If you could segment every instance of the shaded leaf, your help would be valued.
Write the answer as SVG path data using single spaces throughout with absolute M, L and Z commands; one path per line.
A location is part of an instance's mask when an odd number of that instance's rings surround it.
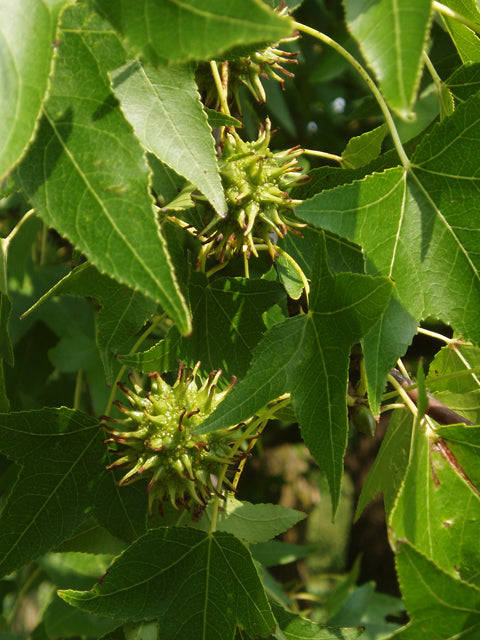
M 70 295 L 96 298 L 102 307 L 96 315 L 96 339 L 105 370 L 107 384 L 111 384 L 114 377 L 114 368 L 115 358 L 121 347 L 142 328 L 148 318 L 152 315 L 156 308 L 156 304 L 139 292 L 118 283 L 105 274 L 100 274 L 94 266 L 88 263 L 84 263 L 70 272 L 44 295 L 37 302 L 29 311 L 33 311 L 49 297 L 57 295 Z
M 378 492 L 382 492 L 387 516 L 389 515 L 393 507 L 395 499 L 401 487 L 407 468 L 410 451 L 413 422 L 411 413 L 407 410 L 396 410 L 391 416 L 387 431 L 373 465 L 365 480 L 355 513 L 355 519 L 359 518 L 363 510 Z
M 227 207 L 218 169 L 213 136 L 200 100 L 194 77 L 194 68 L 188 65 L 179 65 L 156 70 L 137 60 L 130 62 L 111 73 L 113 90 L 121 105 L 122 110 L 133 127 L 136 135 L 146 149 L 153 153 L 170 167 L 193 183 L 210 201 L 217 213 L 222 216 L 226 215 Z
M 350 30 L 355 37 L 366 60 L 375 73 L 384 94 L 390 106 L 402 117 L 406 119 L 410 117 L 420 79 L 423 63 L 422 53 L 429 33 L 432 12 L 430 0 L 383 0 L 373 3 L 368 0 L 345 0 L 346 18 Z
M 256 543 L 265 542 L 289 529 L 306 516 L 302 512 L 279 505 L 267 504 L 254 504 L 244 501 L 240 501 L 229 495 L 226 502 L 218 513 L 216 524 L 217 530 L 228 532 L 249 543 Z M 213 505 L 210 502 L 202 518 L 197 525 L 206 531 L 210 530 Z
M 70 551 L 90 553 L 91 554 L 111 554 L 116 555 L 125 549 L 125 544 L 110 534 L 106 529 L 99 525 L 92 516 L 79 525 L 68 539 L 64 540 L 55 550 L 62 553 Z
M 190 338 L 181 338 L 177 329 L 170 331 L 168 337 L 145 353 L 139 353 L 132 357 L 122 356 L 121 361 L 144 372 L 158 371 L 162 372 L 177 367 L 179 358 L 191 364 L 201 361 L 201 371 L 208 375 L 212 370 L 221 368 L 226 376 L 241 376 L 245 374 L 251 359 L 253 349 L 259 341 L 266 328 L 261 314 L 284 296 L 281 286 L 276 282 L 237 278 L 220 278 L 210 282 L 203 273 L 192 273 L 190 282 L 189 293 L 193 317 L 194 330 Z
M 340 628 L 337 626 L 321 625 L 306 619 L 297 614 L 292 613 L 277 605 L 273 604 L 272 607 L 273 612 L 284 637 L 288 640 L 352 640 L 357 638 L 363 634 L 363 627 L 351 628 Z M 280 637 L 275 634 L 271 638 L 276 638 Z
M 96 16 L 91 16 L 78 4 L 63 13 L 61 40 L 50 93 L 35 141 L 15 174 L 17 182 L 30 199 L 43 220 L 63 234 L 103 272 L 160 302 L 171 315 L 182 333 L 188 333 L 190 327 L 188 310 L 175 282 L 165 242 L 157 225 L 149 192 L 149 171 L 141 147 L 123 116 L 110 90 L 107 71 L 124 63 L 125 53 L 116 36 Z
M 304 558 L 315 552 L 316 548 L 315 546 L 298 545 L 286 543 L 275 540 L 269 540 L 268 542 L 251 544 L 250 549 L 255 560 L 267 567 L 272 566 L 284 565 Z
M 64 540 L 85 518 L 91 503 L 94 486 L 104 472 L 100 461 L 104 450 L 98 428 L 98 421 L 80 412 L 61 408 L 17 413 L 3 414 L 0 418 L 0 450 L 11 459 L 16 461 L 21 468 L 15 484 L 0 515 L 0 574 L 5 575 L 21 567 Z
M 98 638 L 102 634 L 111 630 L 116 624 L 112 619 L 95 616 L 71 607 L 56 595 L 53 600 L 46 609 L 43 615 L 45 627 L 49 638 L 65 638 L 82 636 Z
M 324 241 L 319 243 L 318 250 L 312 270 L 312 287 L 308 314 L 294 317 L 272 327 L 266 334 L 255 350 L 253 362 L 246 377 L 229 394 L 213 414 L 203 424 L 200 432 L 206 432 L 220 428 L 226 424 L 235 424 L 256 413 L 270 401 L 287 392 L 291 393 L 293 406 L 301 428 L 303 437 L 312 454 L 327 476 L 331 494 L 334 514 L 338 505 L 343 462 L 348 430 L 346 400 L 348 360 L 350 349 L 374 323 L 383 311 L 391 294 L 392 284 L 386 279 L 348 273 L 333 276 L 327 267 Z
M 237 622 L 251 635 L 266 635 L 274 629 L 275 622 L 251 557 L 246 547 L 232 535 L 224 532 L 207 533 L 186 528 L 160 528 L 148 532 L 127 549 L 111 566 L 103 581 L 87 592 L 67 591 L 59 592 L 62 598 L 74 606 L 97 615 L 105 615 L 126 621 L 139 621 L 145 619 L 158 618 L 162 634 L 171 639 L 233 640 Z
M 0 76 L 2 80 L 2 90 L 0 96 L 0 179 L 11 169 L 21 155 L 34 133 L 35 124 L 39 115 L 46 91 L 55 44 L 58 17 L 64 6 L 68 4 L 68 0 L 51 0 L 39 3 L 35 0 L 25 0 L 20 3 L 4 1 L 0 2 Z
M 142 482 L 120 487 L 117 484 L 115 474 L 110 471 L 102 476 L 95 489 L 93 504 L 93 514 L 101 525 L 117 538 L 130 543 L 146 532 L 146 518 L 148 511 L 146 488 Z
M 290 20 L 279 16 L 266 7 L 264 3 L 257 0 L 231 0 L 227 4 L 222 0 L 168 0 L 160 3 L 144 0 L 133 5 L 127 0 L 96 0 L 95 5 L 102 14 L 107 17 L 117 30 L 124 34 L 135 53 L 141 55 L 156 65 L 160 63 L 218 58 L 228 50 L 238 45 L 253 45 L 258 43 L 275 42 L 291 34 Z M 162 33 L 162 38 L 153 36 Z
M 383 638 L 395 631 L 400 625 L 387 621 L 390 616 L 397 616 L 404 611 L 404 606 L 400 600 L 384 594 L 375 592 L 375 585 L 372 581 L 358 586 L 352 586 L 349 591 L 348 596 L 337 612 L 328 620 L 328 624 L 342 626 L 361 625 L 365 628 L 364 640 L 374 640 L 378 637 Z
M 463 102 L 480 90 L 480 63 L 476 63 L 474 64 L 466 64 L 457 69 L 448 79 L 446 83 L 447 88 L 453 95 L 456 101 Z

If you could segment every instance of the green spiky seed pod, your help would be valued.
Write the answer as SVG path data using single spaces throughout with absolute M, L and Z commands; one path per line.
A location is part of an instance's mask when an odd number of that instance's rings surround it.
M 295 57 L 299 53 L 286 51 L 279 48 L 281 43 L 297 40 L 298 36 L 292 36 L 262 50 L 256 51 L 248 56 L 235 59 L 229 62 L 229 86 L 240 111 L 239 90 L 241 85 L 246 86 L 256 100 L 261 103 L 266 103 L 265 90 L 260 78 L 271 78 L 280 83 L 283 89 L 284 79 L 278 72 L 287 77 L 294 77 L 293 73 L 285 68 L 284 64 L 297 63 Z
M 128 408 L 119 402 L 115 403 L 125 417 L 120 420 L 107 419 L 109 423 L 114 422 L 120 426 L 114 429 L 110 424 L 101 424 L 109 436 L 106 441 L 110 450 L 119 458 L 107 469 L 121 469 L 126 471 L 117 485 L 126 485 L 140 479 L 148 479 L 147 493 L 150 514 L 156 500 L 161 511 L 161 502 L 169 500 L 176 509 L 182 506 L 188 508 L 191 501 L 202 507 L 213 493 L 219 493 L 212 476 L 218 476 L 226 464 L 235 469 L 243 456 L 242 451 L 232 454 L 232 443 L 239 438 L 238 426 L 219 430 L 199 436 L 191 432 L 208 417 L 223 399 L 233 385 L 234 381 L 222 392 L 217 391 L 217 384 L 222 370 L 214 371 L 200 386 L 197 382 L 199 362 L 191 371 L 180 364 L 175 382 L 172 387 L 157 374 L 151 374 L 151 390 L 147 393 L 131 379 L 133 391 L 123 384 L 119 385 L 128 401 Z
M 301 202 L 290 197 L 286 190 L 305 181 L 305 176 L 301 174 L 301 168 L 298 164 L 298 157 L 303 151 L 298 146 L 278 153 L 273 153 L 269 148 L 271 136 L 271 124 L 267 117 L 265 127 L 261 127 L 257 140 L 244 142 L 233 129 L 225 133 L 223 140 L 223 151 L 218 163 L 228 207 L 228 213 L 224 219 L 214 214 L 211 221 L 200 234 L 204 243 L 203 252 L 206 256 L 214 255 L 219 262 L 242 253 L 258 255 L 256 244 L 266 245 L 273 260 L 276 256 L 272 235 L 283 238 L 290 227 L 303 226 L 295 222 L 292 215 L 294 207 Z
M 234 98 L 239 112 L 241 113 L 239 91 L 241 86 L 246 86 L 257 102 L 266 103 L 266 95 L 261 78 L 267 79 L 271 78 L 280 83 L 283 89 L 285 79 L 282 75 L 289 78 L 295 75 L 285 68 L 285 64 L 297 63 L 296 57 L 299 52 L 292 52 L 281 49 L 280 45 L 297 40 L 301 36 L 297 33 L 260 50 L 228 60 L 228 93 L 227 100 Z M 220 102 L 217 89 L 212 79 L 210 68 L 208 64 L 200 64 L 197 70 L 196 78 L 199 89 L 203 96 L 206 106 L 212 106 L 216 108 L 220 107 Z M 288 7 L 280 5 L 276 9 L 277 13 L 282 16 L 288 15 Z

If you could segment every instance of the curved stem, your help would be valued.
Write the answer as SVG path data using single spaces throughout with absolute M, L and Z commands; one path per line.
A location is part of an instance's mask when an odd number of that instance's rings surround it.
M 230 115 L 230 113 L 225 93 L 220 75 L 218 69 L 217 64 L 214 60 L 210 60 L 210 65 L 219 97 L 222 112 L 227 115 Z
M 11 611 L 6 622 L 8 628 L 10 627 L 14 620 L 17 613 L 19 607 L 22 603 L 24 597 L 28 592 L 32 585 L 38 577 L 42 572 L 42 568 L 38 565 L 30 575 L 25 582 L 18 593 Z
M 423 53 L 423 58 L 426 66 L 438 90 L 440 90 L 443 83 L 435 68 L 428 55 L 425 50 Z
M 80 369 L 77 374 L 74 394 L 74 398 L 73 409 L 79 409 L 80 406 L 81 394 L 83 383 L 83 371 L 84 370 Z
M 164 313 L 153 320 L 151 324 L 140 336 L 133 346 L 128 355 L 134 355 L 143 342 L 154 329 L 168 314 Z M 128 367 L 126 365 L 122 365 L 121 369 L 117 375 L 113 384 L 104 415 L 108 416 L 112 406 L 115 396 L 117 390 L 117 386 Z
M 210 528 L 210 533 L 213 533 L 216 529 L 217 520 L 218 514 L 219 502 L 220 498 L 217 494 L 215 497 L 214 502 L 212 510 L 212 516 Z M 226 463 L 222 468 L 222 469 L 218 477 L 217 484 L 217 492 L 222 485 L 227 470 L 228 466 Z
M 394 145 L 404 169 L 410 169 L 410 161 L 404 149 L 392 116 L 384 98 L 374 81 L 368 73 L 362 66 L 347 50 L 334 40 L 325 34 L 304 24 L 293 21 L 292 27 L 300 31 L 312 36 L 331 47 L 346 59 L 356 70 L 365 82 L 374 96 L 383 114 L 393 140 Z
M 290 403 L 290 394 L 278 397 L 273 406 L 269 407 L 259 416 L 249 424 L 245 432 L 242 433 L 232 448 L 230 454 L 232 458 L 240 447 L 243 442 L 253 434 L 258 431 L 257 436 L 250 441 L 248 451 L 252 449 L 255 443 L 268 422 L 278 410 L 286 406 Z M 210 533 L 213 533 L 216 529 L 217 518 L 220 498 L 216 495 L 214 501 L 212 512 L 212 517 L 210 529 Z M 245 463 L 245 458 L 240 464 L 232 484 L 236 488 Z M 223 467 L 221 472 L 218 477 L 217 485 L 217 489 L 222 486 L 228 466 L 226 463 Z
M 437 11 L 437 12 L 455 20 L 466 26 L 475 32 L 480 34 L 480 24 L 476 22 L 471 20 L 451 9 L 447 6 L 441 3 L 434 0 L 432 3 L 432 8 Z
M 405 404 L 416 419 L 418 413 L 417 407 L 414 402 L 410 398 L 403 387 L 400 384 L 391 374 L 388 374 L 387 379 L 390 384 L 394 387 L 398 395 L 400 395 Z
M 340 156 L 326 152 L 319 151 L 310 149 L 304 149 L 302 154 L 320 157 L 336 161 L 336 162 L 341 163 L 343 162 L 343 158 Z

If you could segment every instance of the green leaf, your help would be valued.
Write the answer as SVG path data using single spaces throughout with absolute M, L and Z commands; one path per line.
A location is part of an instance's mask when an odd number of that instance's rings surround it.
M 411 413 L 407 410 L 396 410 L 392 414 L 387 431 L 373 465 L 365 480 L 355 514 L 355 519 L 358 519 L 366 506 L 375 496 L 378 492 L 382 492 L 387 516 L 389 515 L 393 507 L 395 499 L 401 487 L 408 463 L 410 450 L 413 421 Z
M 51 362 L 58 371 L 76 374 L 77 380 L 80 371 L 85 374 L 89 385 L 90 398 L 92 402 L 93 410 L 97 414 L 103 412 L 108 401 L 109 391 L 105 383 L 105 376 L 104 369 L 96 343 L 93 305 L 88 300 L 69 297 L 62 300 L 62 304 L 52 305 L 54 310 L 46 306 L 41 309 L 41 318 L 55 333 L 60 339 L 54 347 L 49 350 L 48 355 Z
M 123 33 L 136 54 L 140 54 L 155 65 L 171 62 L 179 62 L 224 57 L 227 50 L 239 45 L 253 45 L 259 43 L 276 42 L 282 38 L 291 35 L 291 19 L 280 17 L 258 0 L 230 0 L 227 4 L 222 0 L 169 0 L 159 3 L 146 0 L 133 4 L 127 0 L 96 0 L 95 6 L 113 25 L 119 32 Z M 155 36 L 161 33 L 162 38 Z
M 364 631 L 363 627 L 351 628 L 342 628 L 324 625 L 320 625 L 304 618 L 297 614 L 292 613 L 277 605 L 272 604 L 272 609 L 278 624 L 284 636 L 288 640 L 353 640 L 362 635 Z M 279 636 L 275 635 L 271 638 L 276 638 Z
M 104 452 L 98 428 L 98 421 L 80 412 L 61 408 L 0 415 L 0 450 L 21 466 L 17 480 L 0 515 L 0 575 L 5 575 L 23 566 L 67 538 L 85 517 L 92 499 L 94 487 L 104 471 L 100 461 Z
M 360 586 L 355 585 L 349 588 L 348 595 L 340 608 L 333 616 L 328 619 L 328 624 L 340 626 L 361 625 L 365 628 L 365 640 L 374 640 L 378 637 L 382 638 L 389 637 L 400 625 L 388 621 L 388 617 L 397 617 L 404 612 L 405 608 L 401 600 L 375 591 L 375 583 L 367 582 Z
M 286 543 L 275 540 L 270 540 L 263 543 L 250 544 L 250 549 L 255 560 L 259 562 L 265 567 L 283 565 L 291 563 L 309 556 L 317 550 L 315 546 L 298 545 Z
M 143 621 L 139 623 L 127 623 L 102 636 L 99 640 L 158 640 L 160 632 L 158 621 Z
M 448 446 L 449 451 L 451 455 L 451 462 L 458 473 L 460 473 L 465 481 L 474 490 L 480 486 L 480 470 L 478 466 L 478 453 L 480 449 L 480 427 L 475 426 L 453 425 L 445 425 L 437 428 L 437 432 L 439 436 Z
M 480 549 L 477 543 L 480 532 L 480 489 L 468 476 L 451 449 L 449 441 L 440 437 L 440 433 L 432 431 L 428 426 L 413 429 L 408 468 L 389 521 L 393 545 L 398 540 L 407 540 L 445 572 L 476 584 L 480 586 L 478 567 L 480 563 Z M 471 449 L 461 446 L 472 465 L 472 456 L 477 456 L 474 445 Z M 478 427 L 470 435 L 475 436 L 478 444 Z
M 55 595 L 53 600 L 46 609 L 43 616 L 46 631 L 49 638 L 92 637 L 98 638 L 102 634 L 109 631 L 114 627 L 116 623 L 110 619 L 98 617 L 71 607 Z
M 35 0 L 26 0 L 20 3 L 3 0 L 0 4 L 0 76 L 2 80 L 2 89 L 0 97 L 0 179 L 12 168 L 33 136 L 36 122 L 46 93 L 52 58 L 55 50 L 55 37 L 59 15 L 68 0 L 50 0 L 40 3 Z
M 8 326 L 10 318 L 11 308 L 11 303 L 9 297 L 0 291 L 0 358 L 13 367 L 14 361 L 13 350 L 8 330 Z
M 289 529 L 305 517 L 304 513 L 278 505 L 268 504 L 254 504 L 244 501 L 240 501 L 229 495 L 226 502 L 218 513 L 216 525 L 217 530 L 229 532 L 241 539 L 250 543 L 256 543 L 265 542 Z M 210 530 L 213 506 L 210 502 L 199 524 L 203 530 Z
M 146 529 L 146 516 L 148 509 L 146 489 L 143 483 L 136 483 L 131 485 L 119 487 L 117 483 L 119 479 L 113 472 L 109 471 L 103 475 L 95 488 L 95 493 L 93 507 L 93 514 L 99 523 L 114 536 L 123 541 L 132 542 L 145 533 Z
M 242 122 L 233 117 L 207 107 L 204 107 L 204 110 L 207 116 L 209 125 L 212 129 L 218 127 L 224 126 L 228 126 L 238 128 L 244 127 L 243 126 Z
M 415 331 L 415 325 L 422 317 L 432 316 L 442 320 L 476 343 L 480 342 L 480 330 L 476 310 L 480 300 L 479 256 L 476 245 L 480 218 L 477 206 L 477 166 L 472 154 L 480 134 L 480 123 L 477 118 L 480 96 L 474 96 L 434 128 L 421 142 L 413 158 L 414 168 L 410 173 L 399 166 L 345 186 L 320 193 L 296 208 L 297 215 L 316 226 L 335 232 L 361 245 L 365 251 L 367 273 L 388 275 L 396 282 L 395 295 L 381 320 L 364 341 L 369 396 L 375 413 L 385 384 L 386 375 L 397 358 L 403 354 Z M 467 302 L 459 306 L 459 297 Z
M 200 359 L 202 367 L 201 371 L 208 375 L 212 370 L 221 368 L 226 376 L 243 376 L 246 372 L 254 349 L 266 328 L 261 314 L 283 297 L 283 292 L 279 283 L 262 280 L 235 278 L 220 278 L 210 282 L 203 273 L 192 273 L 189 290 L 193 319 L 194 330 L 190 338 L 181 338 L 177 329 L 172 329 L 167 338 L 145 353 L 139 353 L 132 357 L 122 356 L 121 361 L 144 372 L 169 370 L 178 364 L 178 358 L 193 365 Z
M 107 71 L 124 63 L 125 53 L 116 36 L 97 18 L 88 14 L 82 6 L 77 4 L 63 13 L 61 37 L 51 89 L 35 141 L 15 174 L 17 182 L 31 200 L 37 212 L 47 224 L 53 226 L 79 249 L 103 272 L 160 302 L 171 315 L 182 333 L 190 332 L 189 312 L 175 282 L 165 242 L 157 225 L 149 192 L 149 171 L 141 147 L 123 116 L 110 90 Z
M 470 392 L 474 392 L 478 390 L 480 386 L 479 378 L 480 368 L 480 348 L 473 345 L 465 344 L 457 344 L 454 349 L 449 345 L 442 348 L 436 355 L 429 368 L 429 372 L 427 382 L 429 389 L 437 395 L 436 392 L 442 391 L 466 395 Z
M 200 100 L 194 77 L 194 68 L 189 65 L 179 65 L 156 70 L 137 60 L 130 62 L 111 73 L 113 90 L 121 105 L 122 110 L 133 127 L 136 135 L 146 149 L 153 153 L 170 167 L 193 183 L 210 201 L 217 213 L 222 216 L 226 215 L 227 209 L 217 163 L 213 136 Z
M 441 17 L 454 43 L 462 62 L 480 62 L 480 41 L 475 32 L 468 27 L 457 20 L 442 13 Z M 480 27 L 480 13 L 474 0 L 447 0 L 446 5 L 451 9 L 474 23 L 476 22 L 478 27 Z
M 139 621 L 145 619 L 158 618 L 162 634 L 172 640 L 188 638 L 192 640 L 233 640 L 236 623 L 241 625 L 251 635 L 267 635 L 273 631 L 275 622 L 250 554 L 245 546 L 232 535 L 224 532 L 207 533 L 187 528 L 159 528 L 148 532 L 129 547 L 111 566 L 103 581 L 87 592 L 69 590 L 60 592 L 60 596 L 70 604 L 96 615 L 104 615 L 127 621 Z
M 457 69 L 448 79 L 445 84 L 445 85 L 454 97 L 456 102 L 463 102 L 480 90 L 480 63 L 475 63 L 473 64 L 466 64 Z
M 396 558 L 396 564 L 401 591 L 410 617 L 411 622 L 392 636 L 392 640 L 425 640 L 425 638 L 436 638 L 436 640 L 475 640 L 480 632 L 480 590 L 447 574 L 406 541 L 400 545 Z
M 71 551 L 78 552 L 83 552 L 93 554 L 111 554 L 116 555 L 125 549 L 125 544 L 117 538 L 111 535 L 106 529 L 99 525 L 92 516 L 78 526 L 69 538 L 56 547 L 56 551 L 63 553 Z
M 375 73 L 383 93 L 389 104 L 404 119 L 411 117 L 412 108 L 414 104 L 423 66 L 423 52 L 429 32 L 432 13 L 430 0 L 383 0 L 373 3 L 368 0 L 345 0 L 346 16 L 348 27 L 355 37 L 366 60 Z
M 346 399 L 348 360 L 351 346 L 373 325 L 385 308 L 392 291 L 392 283 L 386 279 L 348 273 L 333 276 L 327 266 L 324 239 L 319 245 L 312 271 L 312 287 L 308 314 L 294 317 L 272 327 L 256 348 L 253 361 L 246 378 L 241 381 L 202 426 L 201 432 L 213 431 L 227 424 L 235 424 L 254 414 L 272 400 L 287 392 L 291 393 L 293 406 L 301 427 L 303 437 L 313 456 L 328 476 L 334 514 L 338 505 L 343 464 L 348 429 Z
M 374 129 L 366 132 L 361 135 L 350 139 L 345 149 L 342 154 L 342 163 L 346 168 L 355 169 L 363 166 L 376 158 L 380 154 L 382 143 L 387 132 L 386 124 L 384 124 Z
M 44 295 L 37 302 L 29 311 L 29 313 L 51 296 L 62 295 L 87 296 L 97 299 L 100 304 L 101 308 L 96 315 L 96 340 L 105 370 L 107 384 L 111 384 L 114 377 L 114 367 L 118 368 L 116 357 L 122 346 L 139 331 L 156 309 L 156 304 L 139 292 L 120 284 L 104 274 L 100 274 L 94 266 L 88 263 L 84 263 L 70 272 Z

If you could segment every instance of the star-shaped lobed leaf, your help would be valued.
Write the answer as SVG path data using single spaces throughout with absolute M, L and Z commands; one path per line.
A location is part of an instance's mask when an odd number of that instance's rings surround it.
M 272 400 L 287 392 L 291 393 L 294 410 L 300 424 L 304 440 L 318 463 L 326 473 L 329 483 L 334 513 L 339 500 L 343 458 L 346 446 L 348 426 L 346 401 L 348 362 L 351 346 L 360 340 L 385 309 L 392 291 L 392 284 L 389 279 L 349 273 L 332 275 L 327 264 L 324 238 L 320 237 L 317 252 L 312 269 L 312 285 L 308 314 L 288 319 L 284 322 L 273 326 L 266 334 L 254 352 L 254 359 L 247 375 L 226 398 L 199 431 L 206 432 L 239 422 L 254 414 Z
M 85 518 L 93 499 L 95 486 L 104 472 L 104 466 L 101 462 L 104 450 L 98 427 L 98 421 L 80 412 L 63 408 L 49 409 L 0 415 L 0 451 L 19 464 L 20 470 L 16 481 L 0 515 L 0 575 L 5 575 L 23 566 L 66 539 Z
M 139 621 L 157 618 L 163 635 L 173 640 L 233 640 L 236 625 L 240 624 L 252 637 L 268 635 L 275 629 L 275 621 L 250 553 L 246 547 L 233 535 L 223 532 L 208 533 L 187 528 L 163 528 L 151 530 L 136 541 L 117 558 L 102 581 L 89 591 L 60 591 L 61 597 L 72 605 L 96 615 L 107 616 L 126 621 Z
M 320 193 L 296 208 L 298 216 L 314 225 L 337 233 L 361 245 L 365 251 L 367 273 L 390 276 L 396 283 L 395 296 L 377 325 L 369 332 L 364 341 L 370 400 L 376 411 L 383 392 L 387 373 L 398 357 L 403 355 L 421 319 L 432 315 L 451 325 L 465 337 L 476 343 L 480 343 L 480 325 L 477 320 L 480 301 L 480 213 L 477 205 L 480 182 L 474 151 L 480 139 L 480 95 L 475 95 L 439 124 L 421 142 L 414 156 L 411 171 L 398 166 L 342 187 Z
M 192 365 L 200 359 L 202 372 L 208 375 L 212 370 L 222 368 L 225 376 L 241 376 L 245 374 L 252 356 L 252 351 L 259 341 L 266 328 L 261 314 L 284 297 L 281 286 L 276 282 L 265 280 L 254 280 L 239 278 L 220 278 L 210 282 L 203 273 L 193 273 L 190 280 L 189 293 L 193 318 L 194 331 L 190 337 L 182 338 L 176 328 L 172 329 L 166 339 L 146 352 L 120 358 L 123 363 L 134 366 L 144 372 L 166 371 L 176 367 L 179 359 Z

